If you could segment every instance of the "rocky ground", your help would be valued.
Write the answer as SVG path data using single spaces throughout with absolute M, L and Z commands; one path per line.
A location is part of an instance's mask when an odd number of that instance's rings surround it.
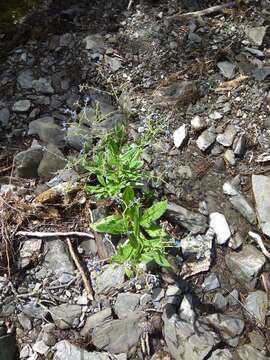
M 180 19 L 174 15 L 211 7 L 215 2 L 180 1 L 175 0 L 131 2 L 105 1 L 48 4 L 26 19 L 19 36 L 1 29 L 0 114 L 1 157 L 0 172 L 0 209 L 1 213 L 0 258 L 0 360 L 14 359 L 16 351 L 20 359 L 138 359 L 227 359 L 270 359 L 269 330 L 270 258 L 270 167 L 270 101 L 269 88 L 270 62 L 269 21 L 270 7 L 267 1 L 246 1 L 239 7 L 209 16 Z M 157 198 L 168 199 L 169 205 L 164 220 L 174 237 L 175 245 L 170 258 L 174 264 L 175 272 L 155 268 L 128 280 L 123 266 L 109 265 L 108 258 L 114 253 L 113 244 L 106 238 L 89 230 L 89 223 L 104 216 L 109 205 L 86 197 L 80 185 L 81 174 L 76 162 L 82 155 L 85 142 L 91 147 L 116 124 L 128 122 L 127 130 L 130 142 L 152 129 L 153 136 L 143 155 L 145 167 L 153 175 L 149 185 Z M 74 232 L 71 245 L 62 237 L 62 232 Z M 93 300 L 89 295 L 83 273 L 93 289 Z M 100 118 L 97 122 L 97 103 Z

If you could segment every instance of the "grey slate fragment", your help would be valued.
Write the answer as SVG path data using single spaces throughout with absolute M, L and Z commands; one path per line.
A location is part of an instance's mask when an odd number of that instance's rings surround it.
M 193 212 L 181 206 L 174 203 L 168 203 L 167 210 L 165 214 L 166 217 L 173 222 L 182 226 L 188 230 L 193 234 L 201 233 L 205 233 L 208 227 L 207 220 L 207 218 L 203 215 L 202 214 Z

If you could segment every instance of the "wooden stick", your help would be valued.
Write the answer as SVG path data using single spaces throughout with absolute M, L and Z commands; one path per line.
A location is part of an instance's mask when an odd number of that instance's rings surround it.
M 268 250 L 266 248 L 263 242 L 261 236 L 256 233 L 249 231 L 249 233 L 248 233 L 251 238 L 255 240 L 261 249 L 263 254 L 270 260 L 270 254 Z
M 227 8 L 232 8 L 237 6 L 237 2 L 230 2 L 225 4 L 209 7 L 209 8 L 197 11 L 185 13 L 183 14 L 178 14 L 168 17 L 169 20 L 183 20 L 196 17 L 199 17 L 212 14 L 215 13 L 221 12 L 223 10 Z
M 24 231 L 20 231 L 15 234 L 17 236 L 35 237 L 39 238 L 54 237 L 71 237 L 73 236 L 91 238 L 89 239 L 94 239 L 94 235 L 92 233 L 80 232 L 75 232 L 77 231 L 71 232 L 32 232 Z
M 80 274 L 82 278 L 83 283 L 88 295 L 88 297 L 90 300 L 94 300 L 93 293 L 93 291 L 90 285 L 90 283 L 79 261 L 75 253 L 70 239 L 67 237 L 66 239 L 70 254 Z

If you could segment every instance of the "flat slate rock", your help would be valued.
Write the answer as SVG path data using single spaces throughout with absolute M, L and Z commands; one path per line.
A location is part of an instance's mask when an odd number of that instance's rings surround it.
M 56 351 L 54 355 L 53 360 L 110 360 L 111 358 L 110 354 L 108 354 L 104 352 L 89 352 L 83 349 L 78 347 L 71 344 L 66 340 L 63 340 L 59 342 L 54 346 L 54 350 Z
M 123 266 L 107 265 L 109 266 L 104 266 L 101 272 L 99 272 L 91 271 L 92 285 L 95 293 L 97 294 L 101 294 L 101 293 L 105 294 L 109 292 L 124 282 L 125 276 L 125 270 Z
M 240 252 L 236 253 L 230 253 L 225 256 L 225 261 L 227 266 L 231 272 L 233 277 L 248 289 L 250 290 L 254 290 L 257 281 L 257 277 L 262 269 L 266 261 L 266 259 L 262 253 L 256 249 L 256 247 L 252 245 L 246 245 Z
M 92 330 L 106 321 L 110 320 L 112 316 L 112 312 L 111 308 L 106 308 L 88 317 L 87 318 L 84 326 L 80 333 L 83 336 L 88 336 Z
M 237 351 L 238 358 L 241 360 L 267 360 L 267 359 L 269 360 L 269 357 L 265 355 L 261 352 L 254 348 L 250 345 L 249 344 L 245 344 L 238 348 Z
M 75 319 L 79 319 L 81 315 L 82 309 L 80 305 L 74 305 L 66 303 L 65 303 L 58 306 L 54 306 L 50 307 L 50 312 L 53 319 L 57 327 L 61 329 L 68 329 L 72 327 L 73 327 L 74 321 Z
M 252 187 L 256 204 L 257 214 L 259 223 L 262 231 L 266 235 L 270 236 L 270 195 L 269 197 L 270 191 L 270 177 L 262 175 L 252 175 Z
M 266 317 L 268 305 L 268 299 L 267 295 L 264 291 L 258 290 L 259 291 L 252 292 L 248 295 L 245 301 L 245 305 L 249 312 L 250 313 L 255 317 L 257 321 L 264 325 Z
M 114 354 L 128 353 L 136 347 L 138 343 L 143 332 L 143 323 L 144 319 L 141 314 L 137 315 L 134 312 L 134 315 L 125 319 L 108 321 L 94 329 L 92 336 L 92 343 L 96 348 L 108 351 Z
M 176 313 L 170 313 L 169 308 L 166 308 L 163 314 L 164 328 L 164 337 L 169 351 L 175 360 L 201 360 L 205 359 L 210 352 L 221 342 L 218 336 L 209 326 L 198 321 L 193 321 L 189 322 L 185 320 L 183 322 Z
M 193 212 L 181 206 L 174 203 L 168 203 L 167 210 L 165 214 L 165 216 L 173 222 L 178 224 L 182 226 L 194 234 L 201 233 L 205 233 L 208 227 L 207 220 L 207 218 L 203 215 L 202 214 Z

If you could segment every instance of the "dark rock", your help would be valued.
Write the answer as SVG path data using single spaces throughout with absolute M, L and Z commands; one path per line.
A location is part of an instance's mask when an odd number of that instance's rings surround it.
M 245 322 L 240 318 L 236 316 L 230 315 L 226 315 L 215 313 L 217 314 L 212 314 L 207 316 L 203 318 L 207 323 L 208 324 L 213 326 L 221 335 L 224 341 L 229 345 L 234 347 L 238 345 L 239 340 L 239 336 L 241 335 L 243 331 L 245 326 Z
M 139 294 L 127 293 L 120 293 L 117 297 L 114 309 L 119 319 L 123 319 L 130 316 L 131 315 L 138 309 L 140 302 L 140 296 Z
M 58 171 L 62 169 L 66 166 L 66 160 L 62 152 L 53 144 L 49 144 L 44 152 L 44 154 L 38 168 L 38 174 L 40 178 L 45 179 L 49 179 L 53 177 L 56 173 Z
M 167 306 L 163 314 L 164 328 L 164 337 L 169 351 L 175 360 L 184 360 L 188 359 L 197 360 L 204 360 L 207 356 L 220 341 L 218 335 L 207 325 L 197 320 L 189 322 L 185 320 L 181 320 L 171 306 Z
M 167 212 L 166 210 L 165 216 L 170 220 L 173 222 L 182 226 L 194 234 L 200 233 L 204 233 L 207 229 L 208 225 L 207 224 L 207 218 L 203 215 L 199 213 L 195 213 L 189 210 L 185 209 L 185 208 L 174 203 L 168 203 Z
M 89 336 L 93 329 L 94 329 L 105 322 L 106 321 L 111 320 L 112 316 L 112 312 L 111 308 L 106 308 L 88 317 L 87 318 L 84 326 L 80 333 L 83 336 Z
M 5 127 L 8 125 L 10 117 L 10 112 L 8 108 L 5 108 L 0 110 L 0 126 Z
M 99 349 L 105 350 L 114 354 L 128 353 L 135 349 L 143 332 L 143 325 L 142 323 L 144 319 L 139 314 L 139 316 L 134 313 L 133 316 L 120 320 L 115 320 L 109 321 L 95 328 L 92 334 L 92 339 L 93 345 Z
M 27 150 L 19 153 L 14 157 L 14 162 L 16 174 L 18 177 L 25 178 L 37 178 L 38 176 L 38 167 L 42 159 L 43 155 L 43 150 L 41 146 L 37 145 L 35 145 Z
M 58 306 L 54 306 L 50 307 L 50 312 L 53 319 L 57 327 L 61 329 L 68 329 L 74 326 L 74 321 L 79 318 L 80 318 L 82 310 L 81 306 L 77 305 L 67 304 L 66 303 Z
M 53 144 L 60 148 L 64 146 L 65 144 L 65 133 L 61 127 L 54 123 L 54 121 L 52 117 L 45 117 L 33 121 L 29 124 L 29 128 L 28 135 L 38 135 L 40 139 L 41 140 L 46 144 Z

